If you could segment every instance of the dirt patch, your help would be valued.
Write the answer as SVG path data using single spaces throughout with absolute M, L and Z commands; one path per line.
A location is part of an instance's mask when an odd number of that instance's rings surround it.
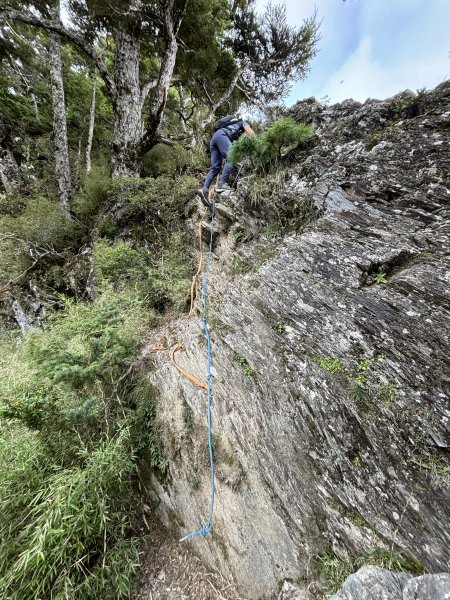
M 149 523 L 149 530 L 145 537 L 139 582 L 139 592 L 134 596 L 134 600 L 246 600 L 238 594 L 234 583 L 226 579 L 219 573 L 206 566 L 198 557 L 194 555 L 187 545 L 181 543 L 157 523 Z

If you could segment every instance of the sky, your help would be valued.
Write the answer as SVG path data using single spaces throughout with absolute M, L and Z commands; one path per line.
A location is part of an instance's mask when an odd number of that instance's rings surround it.
M 285 103 L 290 105 L 301 99 L 314 96 L 318 99 L 329 98 L 332 103 L 351 98 L 362 102 L 369 98 L 385 99 L 405 89 L 431 89 L 444 80 L 450 78 L 450 0 L 333 0 L 285 0 L 289 24 L 298 26 L 317 9 L 317 18 L 321 21 L 319 51 L 311 63 L 311 70 L 306 79 L 295 84 Z M 257 0 L 257 5 L 260 10 L 267 4 L 267 0 Z

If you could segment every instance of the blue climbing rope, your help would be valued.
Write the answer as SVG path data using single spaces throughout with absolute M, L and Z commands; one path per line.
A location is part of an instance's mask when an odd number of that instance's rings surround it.
M 193 531 L 182 538 L 180 542 L 187 540 L 198 535 L 205 536 L 212 532 L 212 520 L 214 507 L 215 493 L 215 480 L 213 452 L 211 416 L 211 341 L 210 334 L 207 322 L 207 304 L 208 282 L 212 257 L 213 237 L 214 229 L 215 207 L 214 192 L 211 196 L 211 215 L 210 230 L 209 251 L 203 287 L 203 303 L 202 324 L 207 340 L 207 416 L 209 453 L 211 476 L 211 494 L 208 520 L 203 525 L 200 529 Z

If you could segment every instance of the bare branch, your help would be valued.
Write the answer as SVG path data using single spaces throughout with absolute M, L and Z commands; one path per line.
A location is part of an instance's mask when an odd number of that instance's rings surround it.
M 116 86 L 102 58 L 93 47 L 87 44 L 82 38 L 69 28 L 67 28 L 60 22 L 40 17 L 28 12 L 22 12 L 10 9 L 0 9 L 0 22 L 10 20 L 17 21 L 44 29 L 44 30 L 58 34 L 64 39 L 70 42 L 75 46 L 94 63 L 105 83 L 106 89 L 113 104 L 116 102 Z
M 159 81 L 156 80 L 148 82 L 142 86 L 141 93 L 141 105 L 142 107 L 151 89 L 153 89 L 157 86 L 158 82 Z
M 155 96 L 151 104 L 147 128 L 141 142 L 141 149 L 142 153 L 149 149 L 156 144 L 163 117 L 164 110 L 166 105 L 169 88 L 173 79 L 173 75 L 178 48 L 176 35 L 180 26 L 186 10 L 188 0 L 183 0 L 181 6 L 176 15 L 174 13 L 174 0 L 168 0 L 164 15 L 164 26 L 166 38 L 166 48 L 161 63 L 161 67 L 157 84 Z
M 239 91 L 241 91 L 246 99 L 249 101 L 252 101 L 252 99 L 249 94 L 249 91 L 244 87 L 238 83 L 236 86 Z
M 236 87 L 241 74 L 241 70 L 239 68 L 230 83 L 228 87 L 222 95 L 217 101 L 213 103 L 207 116 L 202 122 L 200 129 L 203 130 L 212 120 L 214 116 L 215 112 L 230 96 Z
M 211 97 L 207 89 L 204 81 L 201 81 L 201 84 L 204 92 L 208 100 L 212 107 L 214 104 L 214 102 Z
M 192 137 L 192 133 L 186 133 L 186 134 L 175 136 L 165 136 L 159 135 L 157 138 L 156 142 L 159 143 L 170 146 L 173 146 L 176 142 L 189 141 L 189 143 Z

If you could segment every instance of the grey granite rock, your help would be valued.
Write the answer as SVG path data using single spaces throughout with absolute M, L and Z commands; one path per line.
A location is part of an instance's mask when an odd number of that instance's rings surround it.
M 314 600 L 314 597 L 307 590 L 303 590 L 299 588 L 293 584 L 289 582 L 285 581 L 278 597 L 278 600 Z
M 376 567 L 370 566 L 366 566 L 361 568 L 355 573 L 348 577 L 339 592 L 332 596 L 329 600 L 402 600 L 402 591 L 411 576 L 404 573 L 396 573 Z
M 216 500 L 213 535 L 190 542 L 202 558 L 236 581 L 246 599 L 275 598 L 282 581 L 306 577 L 319 557 L 330 552 L 342 560 L 368 555 L 375 547 L 414 557 L 431 573 L 449 569 L 450 515 L 448 473 L 450 364 L 449 328 L 450 184 L 450 81 L 424 96 L 401 95 L 385 101 L 349 102 L 327 107 L 310 100 L 293 108 L 291 115 L 317 123 L 317 142 L 287 172 L 279 196 L 269 199 L 274 203 L 297 198 L 299 204 L 313 200 L 320 213 L 302 232 L 275 243 L 258 230 L 258 214 L 245 212 L 245 178 L 233 208 L 242 226 L 251 230 L 254 240 L 236 246 L 233 234 L 220 234 L 215 248 L 209 291 L 209 314 L 213 351 L 213 428 L 216 439 Z M 160 391 L 158 419 L 170 470 L 170 484 L 164 489 L 153 476 L 151 489 L 162 520 L 184 533 L 202 525 L 208 513 L 210 489 L 206 441 L 206 395 L 178 373 L 162 353 L 149 353 L 149 376 Z M 200 285 L 198 305 L 190 321 L 181 318 L 157 334 L 181 341 L 184 350 L 176 356 L 183 367 L 203 379 L 206 371 L 205 339 L 200 326 Z
M 329 600 L 448 600 L 450 596 L 450 574 L 440 574 L 426 575 L 414 578 L 404 573 L 394 573 L 384 569 L 370 566 L 365 566 L 346 579 L 340 591 L 332 596 Z
M 450 600 L 450 575 L 447 573 L 439 573 L 441 574 L 426 575 L 412 579 L 407 583 L 403 591 L 402 600 Z

